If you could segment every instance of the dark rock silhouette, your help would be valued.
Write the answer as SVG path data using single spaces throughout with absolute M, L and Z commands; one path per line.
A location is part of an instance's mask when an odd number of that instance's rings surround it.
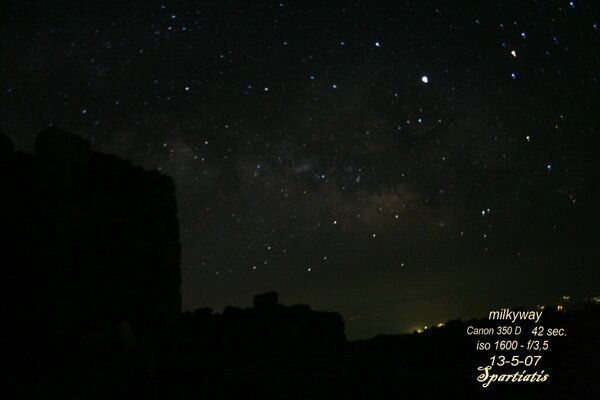
M 277 303 L 278 297 L 276 291 L 254 296 L 254 307 L 245 309 L 230 306 L 225 307 L 222 314 L 213 314 L 211 309 L 198 309 L 192 313 L 188 312 L 183 313 L 180 327 L 183 332 L 191 332 L 195 335 L 209 337 L 220 337 L 226 347 L 234 348 L 239 350 L 247 348 L 268 348 L 272 351 L 276 350 L 279 355 L 300 351 L 307 352 L 318 352 L 324 350 L 331 353 L 345 351 L 347 343 L 344 332 L 344 323 L 342 317 L 336 313 L 312 311 L 307 305 L 296 305 L 289 307 Z
M 84 139 L 66 132 L 54 127 L 50 127 L 40 132 L 37 136 L 35 142 L 35 153 L 38 157 L 59 162 L 65 162 L 88 166 L 92 163 L 92 152 L 91 145 Z
M 0 153 L 1 155 L 5 155 L 10 154 L 14 152 L 14 146 L 12 142 L 4 133 L 0 132 Z
M 67 375 L 74 368 L 86 368 L 95 363 L 99 355 L 116 345 L 131 349 L 134 342 L 144 343 L 139 332 L 149 331 L 177 317 L 181 311 L 179 262 L 180 254 L 175 188 L 171 179 L 158 173 L 145 171 L 117 157 L 92 151 L 89 142 L 54 127 L 39 133 L 35 142 L 35 154 L 15 152 L 11 142 L 3 134 L 0 139 L 0 182 L 3 192 L 1 202 L 3 217 L 0 233 L 3 244 L 1 276 L 2 311 L 7 327 L 1 335 L 7 350 L 5 359 L 12 366 L 16 381 L 29 375 L 43 374 L 53 369 Z
M 255 296 L 253 300 L 253 304 L 256 309 L 267 310 L 273 310 L 276 308 L 278 301 L 278 293 L 272 291 L 266 293 Z

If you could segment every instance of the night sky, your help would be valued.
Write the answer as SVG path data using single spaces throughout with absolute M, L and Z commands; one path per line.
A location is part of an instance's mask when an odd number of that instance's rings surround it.
M 494 308 L 556 303 L 562 294 L 581 298 L 600 294 L 598 255 L 600 130 L 600 4 L 596 1 L 412 1 L 382 2 L 151 1 L 145 0 L 116 5 L 103 1 L 71 2 L 13 1 L 0 12 L 0 129 L 12 138 L 18 150 L 31 151 L 35 134 L 51 124 L 87 138 L 97 151 L 114 153 L 147 169 L 158 169 L 174 178 L 177 188 L 183 260 L 182 266 L 184 310 L 209 306 L 220 312 L 225 305 L 250 306 L 253 294 L 276 289 L 283 304 L 306 303 L 317 309 L 341 312 L 349 339 L 364 338 L 380 333 L 409 332 L 423 325 L 451 319 L 483 316 Z

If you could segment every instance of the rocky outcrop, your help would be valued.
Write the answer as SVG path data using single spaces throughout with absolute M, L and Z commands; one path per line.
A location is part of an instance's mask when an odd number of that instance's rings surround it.
M 201 343 L 209 343 L 234 351 L 259 351 L 276 356 L 286 355 L 291 357 L 313 351 L 322 352 L 322 351 L 333 352 L 344 350 L 347 343 L 344 332 L 344 323 L 340 314 L 332 312 L 314 311 L 307 305 L 286 306 L 278 303 L 278 295 L 275 291 L 254 296 L 253 308 L 226 307 L 221 314 L 205 308 L 183 314 L 181 320 L 181 332 L 185 335 L 190 335 L 190 340 L 196 344 L 190 344 L 191 349 Z
M 56 128 L 48 128 L 37 135 L 34 155 L 15 151 L 7 136 L 1 135 L 0 148 L 3 223 L 1 229 L 2 239 L 7 246 L 1 271 L 5 298 L 3 307 L 8 314 L 24 316 L 47 326 L 69 326 L 89 323 L 113 325 L 122 321 L 139 320 L 147 316 L 174 317 L 181 311 L 180 288 L 180 250 L 175 187 L 171 178 L 152 171 L 146 171 L 116 156 L 94 152 L 86 140 Z

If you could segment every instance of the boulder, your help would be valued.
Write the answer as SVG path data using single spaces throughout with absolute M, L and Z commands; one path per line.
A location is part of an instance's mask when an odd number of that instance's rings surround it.
M 92 150 L 89 142 L 82 138 L 54 127 L 50 127 L 40 132 L 35 139 L 35 154 L 41 157 L 57 161 L 64 161 L 87 166 L 91 164 L 92 156 Z
M 271 291 L 266 293 L 255 295 L 253 301 L 254 308 L 260 311 L 271 311 L 276 309 L 278 302 L 278 293 L 274 291 Z

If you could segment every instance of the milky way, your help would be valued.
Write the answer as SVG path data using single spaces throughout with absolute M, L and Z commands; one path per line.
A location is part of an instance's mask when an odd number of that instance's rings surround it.
M 480 316 L 492 308 L 552 303 L 565 294 L 580 298 L 598 294 L 600 279 L 594 248 L 598 238 L 598 142 L 600 12 L 596 2 L 543 1 L 504 5 L 492 1 L 466 7 L 447 2 L 350 3 L 333 1 L 314 6 L 298 2 L 133 2 L 113 6 L 91 1 L 83 5 L 12 2 L 2 24 L 1 128 L 21 150 L 30 150 L 35 133 L 52 124 L 90 139 L 96 150 L 115 153 L 149 169 L 158 169 L 176 179 L 181 230 L 184 307 L 248 305 L 254 293 L 275 289 L 284 303 L 307 303 L 316 308 L 340 311 L 345 317 L 350 338 L 406 331 L 423 324 L 454 318 Z

